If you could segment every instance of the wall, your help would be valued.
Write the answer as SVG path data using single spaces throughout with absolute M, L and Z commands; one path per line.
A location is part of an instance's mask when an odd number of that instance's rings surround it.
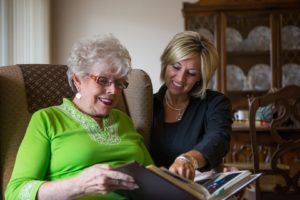
M 101 33 L 111 33 L 118 37 L 121 41 L 128 49 L 132 57 L 133 68 L 140 68 L 146 71 L 151 77 L 153 84 L 154 92 L 157 91 L 160 85 L 159 77 L 160 71 L 160 55 L 170 39 L 176 33 L 184 30 L 184 21 L 182 12 L 183 2 L 196 2 L 196 0 L 51 0 L 51 63 L 65 64 L 68 56 L 69 51 L 75 41 L 81 38 Z

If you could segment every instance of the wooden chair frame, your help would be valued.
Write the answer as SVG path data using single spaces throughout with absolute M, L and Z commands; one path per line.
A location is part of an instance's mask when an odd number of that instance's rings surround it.
M 273 195 L 272 199 L 300 199 L 300 189 L 299 185 L 300 179 L 300 172 L 299 167 L 293 174 L 285 168 L 282 168 L 281 157 L 291 152 L 298 153 L 298 157 L 300 150 L 300 127 L 295 127 L 295 123 L 300 122 L 300 86 L 290 85 L 292 86 L 287 86 L 277 91 L 269 93 L 263 96 L 254 98 L 249 101 L 249 110 L 250 136 L 253 160 L 254 168 L 254 173 L 260 173 L 276 175 L 280 175 L 284 180 L 285 184 L 284 186 L 276 184 L 274 191 L 269 193 L 268 199 Z M 273 118 L 268 127 L 270 136 L 268 140 L 262 139 L 262 135 L 257 134 L 257 129 L 256 112 L 258 108 L 270 105 L 271 103 L 276 111 L 276 114 Z M 268 169 L 261 169 L 261 162 L 259 156 L 259 145 L 269 145 L 275 147 L 273 152 L 271 152 L 271 158 Z M 260 187 L 259 180 L 256 183 L 256 199 L 259 200 L 264 198 L 263 192 Z M 289 119 L 294 122 L 294 126 L 284 126 L 284 124 Z

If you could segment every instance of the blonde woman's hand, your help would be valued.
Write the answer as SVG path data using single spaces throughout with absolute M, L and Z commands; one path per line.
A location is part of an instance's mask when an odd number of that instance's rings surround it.
M 115 172 L 111 166 L 104 164 L 96 164 L 86 169 L 80 174 L 76 177 L 75 178 L 74 182 L 82 193 L 83 195 L 92 194 L 105 194 L 113 191 L 119 189 L 130 190 L 137 189 L 138 185 L 135 184 L 134 179 L 130 176 L 121 172 L 116 171 Z
M 170 166 L 169 170 L 174 173 L 184 177 L 191 180 L 194 180 L 195 174 L 195 170 L 191 162 L 186 161 L 181 159 L 175 159 L 174 163 Z

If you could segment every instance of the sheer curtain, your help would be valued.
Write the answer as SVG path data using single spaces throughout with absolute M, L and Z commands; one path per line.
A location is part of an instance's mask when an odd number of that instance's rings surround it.
M 8 5 L 9 1 L 7 0 L 0 0 L 0 66 L 3 65 L 8 64 L 9 62 L 9 55 L 8 50 L 9 52 L 8 43 L 8 33 L 9 29 L 8 26 L 9 22 L 8 13 Z
M 49 63 L 50 55 L 50 0 L 0 0 L 1 5 L 0 20 L 1 24 L 0 25 L 0 65 L 20 64 L 25 63 Z

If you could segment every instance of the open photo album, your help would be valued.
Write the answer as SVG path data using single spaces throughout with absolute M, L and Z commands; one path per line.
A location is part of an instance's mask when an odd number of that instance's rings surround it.
M 131 175 L 139 186 L 139 189 L 131 191 L 118 191 L 130 199 L 141 199 L 146 200 L 150 199 L 171 200 L 197 200 L 195 199 L 204 200 L 217 200 L 226 199 L 240 191 L 260 176 L 260 174 L 251 174 L 251 172 L 247 170 L 227 172 L 215 173 L 211 171 L 203 173 L 197 172 L 194 181 L 189 180 L 175 174 L 164 168 L 160 168 L 154 165 L 150 165 L 146 167 L 142 166 L 135 162 L 130 162 L 130 163 L 117 167 L 115 170 Z

